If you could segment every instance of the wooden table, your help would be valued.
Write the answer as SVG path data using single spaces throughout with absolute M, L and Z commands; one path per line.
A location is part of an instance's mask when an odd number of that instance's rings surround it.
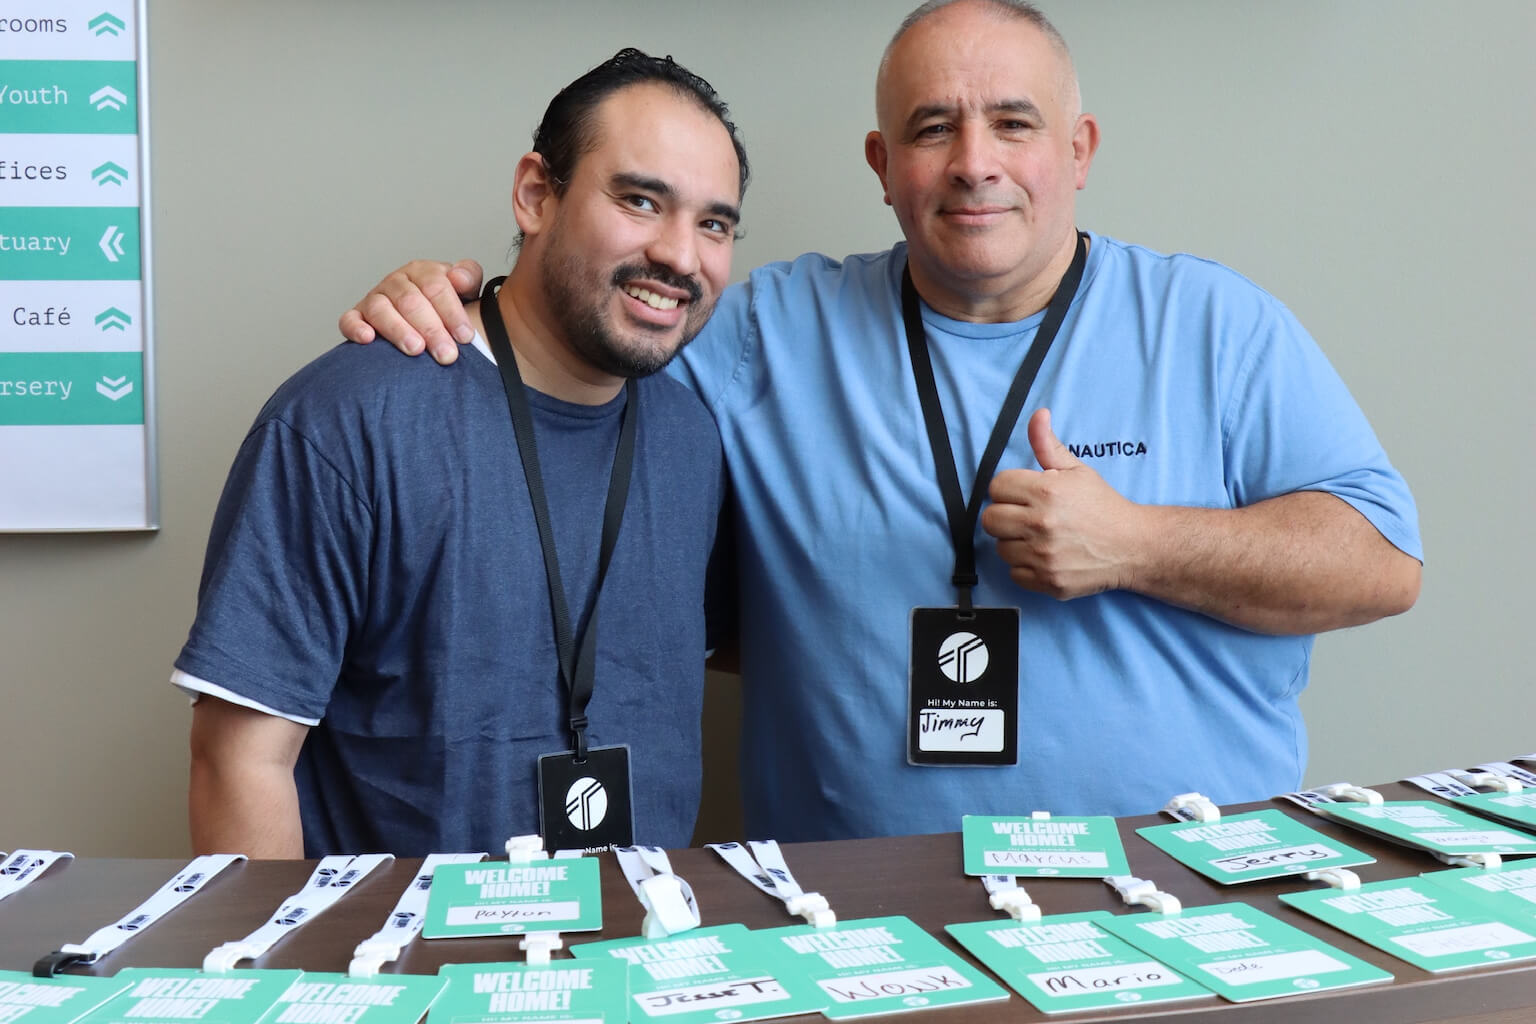
M 1118 821 L 1132 870 L 1192 906 L 1243 900 L 1395 975 L 1392 983 L 1239 1005 L 1219 1000 L 1045 1016 L 1014 994 L 1007 1002 L 902 1015 L 915 1024 L 1009 1021 L 1191 1020 L 1238 1024 L 1303 1021 L 1397 1024 L 1451 1020 L 1464 1024 L 1528 1024 L 1536 1020 L 1536 964 L 1484 967 L 1435 976 L 1369 947 L 1279 902 L 1276 895 L 1309 885 L 1296 877 L 1222 888 L 1177 863 L 1135 834 L 1134 829 L 1169 819 L 1145 815 Z M 997 918 L 979 881 L 963 876 L 961 836 L 949 834 L 784 845 L 786 859 L 804 889 L 825 894 L 841 920 L 898 914 L 908 916 L 957 952 L 960 948 L 943 929 L 946 924 Z M 23 891 L 0 902 L 0 969 L 29 970 L 37 958 L 120 918 L 177 872 L 183 861 L 82 859 L 59 863 Z M 254 931 L 306 880 L 314 862 L 260 861 L 234 865 L 158 923 L 82 973 L 110 975 L 127 966 L 196 967 L 211 948 Z M 280 942 L 253 966 L 345 972 L 355 945 L 379 929 L 420 861 L 405 859 L 380 869 L 315 921 Z M 674 871 L 692 882 L 706 926 L 738 921 L 756 929 L 794 923 L 777 902 L 743 881 L 711 851 L 695 848 L 670 853 Z M 1275 806 L 1317 830 L 1379 858 L 1376 863 L 1355 869 L 1365 882 L 1409 876 L 1442 866 L 1426 854 L 1405 850 L 1323 820 L 1285 802 L 1225 807 L 1226 814 Z M 415 940 L 385 972 L 434 973 L 443 963 L 521 961 L 514 938 Z M 1095 879 L 1028 879 L 1028 892 L 1047 914 L 1097 910 L 1131 913 L 1108 886 Z M 605 930 L 578 936 L 576 942 L 638 935 L 642 913 L 610 854 L 602 857 Z M 1426 799 L 1420 791 L 1396 784 L 1378 787 L 1388 799 Z

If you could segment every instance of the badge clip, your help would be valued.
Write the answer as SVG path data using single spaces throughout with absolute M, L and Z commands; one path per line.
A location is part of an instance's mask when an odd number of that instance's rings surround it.
M 1482 852 L 1462 854 L 1446 854 L 1434 851 L 1430 851 L 1437 859 L 1449 865 L 1459 867 L 1473 867 L 1493 871 L 1499 870 L 1502 865 L 1502 856 L 1495 852 Z
M 1321 881 L 1332 888 L 1344 891 L 1352 891 L 1360 888 L 1362 883 L 1358 875 L 1348 868 L 1329 868 L 1306 872 L 1303 876 L 1308 881 Z
M 509 837 L 505 844 L 505 850 L 509 864 L 527 864 L 535 860 L 547 859 L 547 854 L 544 850 L 543 838 L 538 834 Z
M 244 941 L 232 941 L 223 944 L 210 951 L 204 958 L 202 969 L 205 973 L 221 974 L 230 971 L 242 960 L 258 958 L 264 950 Z
M 1521 792 L 1524 788 L 1522 783 L 1511 777 L 1489 771 L 1469 771 L 1449 769 L 1443 773 L 1471 788 L 1509 794 Z
M 563 946 L 563 940 L 558 931 L 527 932 L 519 942 L 519 948 L 526 953 L 526 961 L 530 966 L 547 967 L 551 961 L 551 953 Z
M 1364 803 L 1371 806 L 1381 805 L 1385 802 L 1380 793 L 1374 790 L 1347 783 L 1336 783 L 1317 787 L 1317 791 L 1336 800 Z
M 1178 820 L 1205 823 L 1218 823 L 1221 819 L 1221 810 L 1208 798 L 1197 792 L 1190 792 L 1174 796 L 1163 808 L 1163 812 Z
M 367 940 L 356 947 L 347 971 L 348 977 L 363 979 L 377 976 L 383 964 L 398 959 L 402 950 L 401 945 L 378 940 Z
M 1126 905 L 1142 905 L 1156 913 L 1168 916 L 1181 914 L 1182 905 L 1178 898 L 1169 893 L 1159 890 L 1152 881 L 1125 875 L 1105 877 L 1104 882 L 1116 890 Z
M 38 959 L 33 966 L 32 973 L 35 978 L 53 978 L 62 970 L 92 962 L 92 958 L 86 953 L 61 948 Z

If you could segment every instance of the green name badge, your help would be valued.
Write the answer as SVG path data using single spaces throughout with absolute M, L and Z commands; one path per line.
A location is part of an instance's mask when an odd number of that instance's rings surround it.
M 1182 822 L 1139 828 L 1137 833 L 1178 861 L 1221 884 L 1235 884 L 1322 869 L 1372 863 L 1375 859 L 1325 836 L 1277 810 L 1270 809 L 1226 817 L 1215 823 Z
M 1479 793 L 1475 795 L 1454 798 L 1453 802 L 1458 806 L 1466 808 L 1480 815 L 1496 819 L 1523 829 L 1536 831 L 1536 790 L 1526 790 L 1514 793 Z
M 1417 877 L 1371 883 L 1349 891 L 1329 890 L 1279 894 L 1281 900 L 1381 950 L 1431 972 L 1536 959 L 1536 936 L 1507 921 L 1470 899 Z
M 848 921 L 820 930 L 804 924 L 753 933 L 765 944 L 767 956 L 788 956 L 786 970 L 809 979 L 822 993 L 826 1004 L 823 1015 L 834 1020 L 1007 999 L 1007 992 L 945 948 L 939 941 L 903 916 Z
M 1511 832 L 1505 829 L 1491 827 L 1489 822 L 1464 812 L 1435 803 L 1416 801 L 1390 801 L 1379 805 L 1352 803 L 1319 804 L 1314 808 L 1343 823 L 1419 849 L 1455 855 L 1475 853 L 1536 854 L 1536 837 Z
M 236 970 L 215 975 L 194 969 L 166 969 L 124 968 L 113 979 L 127 982 L 127 989 L 82 1019 L 82 1024 L 186 1024 L 191 1019 L 203 1024 L 256 1024 L 302 974 L 299 970 Z
M 964 872 L 972 876 L 991 874 L 1025 876 L 1074 877 L 1101 877 L 1130 873 L 1115 819 L 1106 816 L 1045 818 L 1017 817 L 994 817 L 967 815 L 962 818 Z
M 98 1007 L 127 987 L 130 982 L 126 977 L 102 978 L 83 976 L 60 976 L 39 979 L 25 972 L 0 971 L 0 1022 L 7 1024 L 71 1024 Z
M 1037 922 L 989 921 L 947 925 L 945 929 L 971 953 L 1039 1011 L 1050 1013 L 1130 1006 L 1211 997 L 1212 993 L 1172 968 L 1153 959 L 1103 928 L 1101 922 L 1114 916 L 1107 911 L 1047 916 Z
M 597 959 L 580 962 L 561 960 L 539 968 L 522 963 L 459 964 L 442 966 L 438 974 L 448 980 L 448 988 L 432 1007 L 426 1024 L 517 1024 L 521 1022 L 584 1024 L 621 1024 L 628 1019 L 626 969 L 619 963 Z
M 425 975 L 381 975 L 369 978 L 353 978 L 344 974 L 306 973 L 284 992 L 262 1024 L 417 1024 L 447 986 L 446 978 Z
M 829 999 L 784 957 L 764 945 L 742 924 L 728 924 L 720 927 L 685 932 L 662 940 L 627 939 L 575 945 L 569 950 L 575 958 L 611 958 L 628 966 L 631 1021 L 660 1020 L 682 1024 L 701 1024 L 726 1020 L 742 1022 L 821 1011 Z
M 426 938 L 464 937 L 523 933 L 533 931 L 595 931 L 602 927 L 600 869 L 597 858 L 582 857 L 541 860 L 516 865 L 494 862 L 440 865 L 434 875 L 423 932 Z
M 1425 880 L 1437 885 L 1449 888 L 1488 907 L 1503 917 L 1528 927 L 1536 927 L 1536 867 L 1505 867 L 1500 870 L 1477 868 L 1431 872 L 1420 876 Z
M 1140 914 L 1114 917 L 1104 923 L 1106 928 L 1159 961 L 1169 964 L 1232 1002 L 1246 1002 L 1389 981 L 1392 975 L 1241 902 L 1186 909 L 1178 916 Z

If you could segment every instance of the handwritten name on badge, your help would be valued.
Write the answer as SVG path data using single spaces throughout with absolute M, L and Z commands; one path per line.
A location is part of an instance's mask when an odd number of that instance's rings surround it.
M 880 999 L 898 996 L 921 995 L 971 987 L 971 982 L 945 966 L 931 968 L 921 968 L 867 975 L 853 978 L 818 979 L 817 984 L 838 1003 L 847 1003 L 867 999 Z
M 926 708 L 919 712 L 919 747 L 927 751 L 1001 751 L 1004 746 L 1004 728 L 1006 716 L 1002 710 L 953 710 Z
M 788 999 L 790 995 L 775 978 L 764 976 L 725 984 L 717 983 L 680 988 L 634 995 L 636 1003 L 650 1016 L 662 1016 L 704 1009 L 725 1008 Z

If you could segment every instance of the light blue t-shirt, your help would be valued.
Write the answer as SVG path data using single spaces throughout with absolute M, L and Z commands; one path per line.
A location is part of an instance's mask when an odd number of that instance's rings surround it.
M 744 680 L 742 784 L 749 836 L 804 840 L 957 830 L 963 814 L 1134 814 L 1154 811 L 1175 794 L 1198 789 L 1220 804 L 1261 799 L 1298 787 L 1308 751 L 1297 696 L 1307 682 L 1311 636 L 1264 636 L 1122 590 L 1063 602 L 1018 588 L 985 532 L 977 526 L 978 604 L 1020 607 L 1019 765 L 1010 767 L 913 767 L 906 762 L 908 616 L 914 606 L 953 605 L 953 550 L 904 339 L 899 298 L 905 247 L 837 262 L 816 254 L 761 268 L 722 298 L 717 313 L 672 371 L 700 394 L 719 426 L 735 497 Z M 1230 509 L 1296 490 L 1328 491 L 1353 505 L 1402 551 L 1421 557 L 1414 502 L 1348 391 L 1307 333 L 1282 304 L 1237 274 L 1204 259 L 1163 255 L 1094 235 L 1082 283 L 999 466 L 1037 468 L 1024 428 L 1031 411 L 1049 406 L 1056 434 L 1123 496 L 1137 502 Z M 1042 317 L 998 325 L 955 322 L 923 307 L 929 344 L 962 484 L 967 493 L 1004 396 Z

